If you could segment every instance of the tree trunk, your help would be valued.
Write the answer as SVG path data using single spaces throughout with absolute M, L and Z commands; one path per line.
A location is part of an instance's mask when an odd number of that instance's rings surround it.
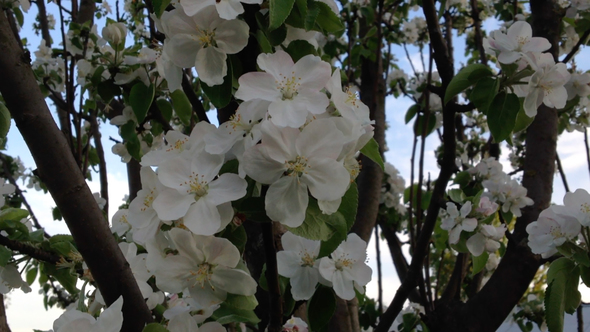
M 537 219 L 540 212 L 550 205 L 555 167 L 557 132 L 557 111 L 542 104 L 533 122 L 527 130 L 523 185 L 528 191 L 527 196 L 534 200 L 534 205 L 522 210 L 522 217 L 518 218 L 512 235 L 513 241 L 509 242 L 507 250 L 494 274 L 478 294 L 464 304 L 450 302 L 437 307 L 433 320 L 428 323 L 433 331 L 493 332 L 498 328 L 521 298 L 536 273 L 540 263 L 540 256 L 532 254 L 527 244 L 526 226 Z M 553 46 L 550 52 L 557 58 L 559 31 L 562 12 L 554 0 L 531 1 L 533 35 L 547 38 Z
M 85 181 L 84 177 L 71 153 L 66 139 L 55 123 L 42 94 L 29 64 L 30 59 L 20 48 L 9 27 L 5 12 L 0 9 L 0 76 L 8 79 L 0 80 L 0 91 L 15 122 L 34 158 L 40 178 L 46 185 L 61 212 L 76 243 L 78 249 L 84 258 L 107 304 L 111 304 L 122 295 L 124 299 L 123 313 L 124 319 L 122 331 L 141 331 L 147 322 L 151 321 L 152 317 L 139 290 L 134 277 L 109 228 Z

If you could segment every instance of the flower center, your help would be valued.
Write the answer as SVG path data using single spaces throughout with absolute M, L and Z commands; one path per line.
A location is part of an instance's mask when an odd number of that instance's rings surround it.
M 203 45 L 201 47 L 206 48 L 210 46 L 216 46 L 215 40 L 214 39 L 215 35 L 215 31 L 201 30 L 200 31 L 201 35 L 197 38 Z
M 358 108 L 357 102 L 358 100 L 356 92 L 352 91 L 348 86 L 346 89 L 346 91 L 347 97 L 345 102 L 347 103 L 345 104 L 351 105 Z
M 581 212 L 585 213 L 586 214 L 590 214 L 590 204 L 586 203 L 582 203 L 584 204 L 581 204 L 581 209 L 580 207 Z
M 345 168 L 349 171 L 351 184 L 357 178 L 362 168 L 360 161 L 357 161 L 356 158 L 349 158 L 345 159 L 344 164 Z
M 197 271 L 190 270 L 190 274 L 194 279 L 193 287 L 197 285 L 198 284 L 203 288 L 205 287 L 205 283 L 208 283 L 210 287 L 214 290 L 215 288 L 210 282 L 212 274 L 212 269 L 215 267 L 210 264 L 206 262 L 203 263 L 198 265 L 198 267 Z
M 144 206 L 140 209 L 142 212 L 151 207 L 154 200 L 155 199 L 154 190 L 152 189 L 149 194 L 148 193 L 144 199 Z
M 563 237 L 566 235 L 562 233 L 560 228 L 551 226 L 553 227 L 550 227 L 550 234 L 555 238 L 553 239 L 558 239 Z
M 294 176 L 300 176 L 305 173 L 307 173 L 307 169 L 312 167 L 307 164 L 308 161 L 306 157 L 301 156 L 297 156 L 295 160 L 296 161 L 285 161 L 285 166 L 287 169 L 285 173 L 285 175 Z
M 183 138 L 185 139 L 180 139 L 175 141 L 173 144 L 169 144 L 166 150 L 166 152 L 175 151 L 182 151 L 183 148 L 185 143 L 188 142 L 188 138 Z
M 354 263 L 354 261 L 348 258 L 341 257 L 340 259 L 336 260 L 335 265 L 336 269 L 342 271 L 344 267 L 345 268 L 351 268 Z
M 306 267 L 313 267 L 315 262 L 315 256 L 310 255 L 305 249 L 301 254 L 300 252 L 301 262 L 301 266 Z
M 184 183 L 181 183 L 180 186 L 187 186 L 186 193 L 189 194 L 193 194 L 196 200 L 206 195 L 208 191 L 208 182 L 204 179 L 204 175 L 200 175 L 197 173 L 193 172 L 190 176 L 188 181 L 184 181 Z
M 237 114 L 234 114 L 230 117 L 229 124 L 225 126 L 227 127 L 228 125 L 232 127 L 233 130 L 237 130 L 235 129 L 239 127 L 241 128 L 244 127 L 243 123 L 241 123 L 241 114 L 235 113 Z
M 529 40 L 529 38 L 527 37 L 521 36 L 517 38 L 517 41 L 519 45 L 519 49 L 521 49 Z
M 295 72 L 291 72 L 292 76 L 288 77 L 281 74 L 280 75 L 282 79 L 280 83 L 276 81 L 278 89 L 279 89 L 282 95 L 282 100 L 287 100 L 285 99 L 292 100 L 298 93 L 298 89 L 300 86 L 301 77 L 297 78 L 294 76 Z

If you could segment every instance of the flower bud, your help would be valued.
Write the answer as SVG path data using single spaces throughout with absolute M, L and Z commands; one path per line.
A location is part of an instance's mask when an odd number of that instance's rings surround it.
M 102 33 L 104 39 L 108 41 L 112 45 L 118 45 L 125 42 L 124 41 L 127 33 L 127 29 L 124 23 L 118 22 L 109 24 L 103 28 Z

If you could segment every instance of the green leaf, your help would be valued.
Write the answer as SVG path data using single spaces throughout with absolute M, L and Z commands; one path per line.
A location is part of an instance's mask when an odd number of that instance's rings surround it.
M 114 97 L 121 94 L 121 90 L 119 86 L 115 84 L 113 80 L 107 80 L 109 81 L 104 81 L 97 85 L 97 91 L 99 95 L 103 100 L 105 103 L 109 103 Z
M 435 115 L 431 113 L 428 117 L 428 122 L 425 124 L 426 118 L 427 117 L 423 114 L 418 114 L 418 116 L 415 122 L 414 123 L 414 131 L 417 136 L 422 136 L 423 132 L 425 137 L 426 137 L 432 133 L 435 127 L 436 123 L 436 119 Z M 426 125 L 425 131 L 424 128 L 425 125 Z
M 72 245 L 68 242 L 55 242 L 57 243 L 52 243 L 50 246 L 53 250 L 61 255 L 66 256 L 68 256 L 73 250 L 74 249 Z
M 245 310 L 237 309 L 227 305 L 226 303 L 222 303 L 219 308 L 215 311 L 211 317 L 215 321 L 223 325 L 234 322 L 240 322 L 256 324 L 261 321 L 252 310 Z
M 332 289 L 325 286 L 320 286 L 316 291 L 313 296 L 308 302 L 307 315 L 309 322 L 311 331 L 318 331 L 328 324 L 334 313 L 336 308 L 336 300 Z
M 181 122 L 186 126 L 190 125 L 192 112 L 192 106 L 185 93 L 181 90 L 175 90 L 170 94 L 175 111 Z
M 9 111 L 6 106 L 2 103 L 0 101 L 0 138 L 5 138 L 7 135 L 9 131 L 11 124 L 11 116 Z
M 16 221 L 20 223 L 20 220 L 29 216 L 29 212 L 27 210 L 15 208 L 8 208 L 0 211 L 0 223 L 11 221 Z
M 296 62 L 303 57 L 310 54 L 317 55 L 317 51 L 316 51 L 315 47 L 308 42 L 304 40 L 293 40 L 285 50 L 292 58 L 294 62 Z
M 266 35 L 270 44 L 270 45 L 275 46 L 281 45 L 285 40 L 287 35 L 287 28 L 284 24 L 272 31 L 269 31 Z
M 301 17 L 305 17 L 307 15 L 308 1 L 306 0 L 296 0 L 296 7 L 295 7 L 301 15 Z
M 329 219 L 330 225 L 337 231 L 330 238 L 329 240 L 321 242 L 320 250 L 318 256 L 320 258 L 330 255 L 341 243 L 347 239 L 348 232 L 349 232 L 355 222 L 358 204 L 358 190 L 355 182 L 353 182 L 343 197 L 338 211 L 333 214 L 333 218 Z M 341 221 L 345 219 L 345 223 Z
M 217 108 L 222 108 L 226 106 L 230 103 L 232 96 L 232 92 L 233 74 L 232 65 L 228 58 L 226 62 L 227 64 L 227 73 L 222 84 L 211 86 L 207 85 L 206 83 L 201 81 L 201 87 L 213 105 Z
M 343 31 L 345 27 L 342 22 L 339 15 L 336 15 L 332 10 L 326 3 L 318 1 L 314 1 L 313 4 L 320 8 L 320 13 L 316 20 L 316 24 L 322 29 L 327 32 L 332 33 L 337 33 Z M 309 6 L 308 9 L 309 12 Z
M 482 114 L 487 114 L 488 109 L 498 91 L 499 85 L 499 81 L 493 78 L 489 77 L 485 77 L 478 80 L 473 89 L 469 95 L 469 99 L 476 107 Z
M 316 23 L 316 21 L 321 11 L 320 7 L 315 4 L 318 2 L 312 2 L 308 9 L 307 10 L 307 14 L 305 15 L 304 24 L 304 29 L 308 31 L 313 29 Z
M 380 166 L 383 171 L 384 168 L 384 163 L 381 155 L 379 150 L 379 146 L 375 139 L 371 137 L 371 139 L 360 151 L 362 154 L 376 163 Z
M 580 247 L 573 243 L 568 241 L 562 245 L 557 247 L 558 252 L 562 254 L 563 256 L 568 258 L 583 266 L 590 267 L 590 257 L 588 257 L 588 252 Z
M 237 309 L 248 310 L 253 310 L 258 306 L 258 302 L 255 296 L 253 295 L 248 296 L 232 294 L 227 294 L 227 297 L 224 303 L 229 306 Z
M 156 102 L 157 106 L 161 113 L 165 121 L 169 122 L 171 120 L 173 111 L 172 105 L 165 99 L 157 99 Z
M 581 276 L 581 278 L 584 284 L 588 287 L 590 287 L 590 267 L 588 267 L 581 265 L 580 267 L 579 265 Z
M 347 225 L 345 220 L 341 213 L 335 212 L 330 219 L 331 223 L 330 225 L 335 231 L 327 241 L 322 241 L 320 247 L 318 258 L 326 257 L 332 253 L 342 242 L 346 240 L 348 231 Z
M 169 330 L 167 329 L 162 325 L 158 323 L 151 323 L 147 325 L 146 325 L 142 331 L 143 332 L 169 332 Z
M 514 129 L 517 115 L 520 109 L 520 103 L 518 98 L 515 94 L 503 92 L 500 92 L 494 99 L 490 106 L 487 116 L 488 118 L 488 123 L 490 131 L 494 138 L 495 142 L 501 142 L 508 138 Z
M 552 262 L 547 273 L 547 281 L 548 285 L 545 296 L 545 308 L 547 325 L 550 332 L 563 332 L 563 320 L 564 312 L 573 313 L 579 305 L 581 300 L 581 295 L 578 289 L 580 275 L 580 271 L 577 265 L 572 261 L 566 258 L 562 257 Z
M 120 131 L 121 136 L 125 141 L 125 145 L 128 151 L 136 160 L 140 160 L 141 156 L 140 151 L 141 153 L 141 147 L 136 131 L 136 126 L 134 122 L 130 120 L 125 125 L 121 126 Z
M 261 52 L 264 53 L 272 53 L 272 47 L 268 39 L 262 30 L 257 30 L 256 33 L 256 38 L 260 47 Z
M 44 272 L 52 276 L 71 294 L 76 294 L 80 291 L 76 288 L 77 276 L 71 273 L 70 269 L 59 269 L 53 265 L 46 263 L 41 263 L 42 268 Z
M 477 81 L 476 78 L 469 78 L 472 73 L 477 71 L 480 75 L 489 71 L 491 76 L 491 70 L 486 66 L 482 64 L 472 64 L 466 67 L 465 67 L 458 72 L 453 78 L 449 84 L 446 90 L 444 100 L 445 105 L 454 97 L 472 85 Z
M 6 266 L 6 265 L 12 256 L 12 250 L 9 249 L 4 246 L 0 245 L 0 266 Z
M 154 97 L 155 91 L 155 86 L 152 84 L 147 88 L 143 82 L 137 82 L 131 89 L 129 97 L 129 102 L 138 121 L 138 123 L 143 123 Z
M 220 236 L 227 239 L 243 254 L 247 240 L 247 235 L 244 227 L 240 226 L 227 226 Z
M 458 203 L 462 203 L 466 198 L 465 194 L 463 192 L 461 189 L 452 189 L 448 191 L 448 195 L 451 200 Z
M 525 112 L 522 108 L 522 106 L 517 115 L 514 128 L 512 131 L 516 133 L 524 130 L 533 122 L 534 118 L 535 117 L 528 117 Z
M 269 31 L 276 29 L 283 24 L 286 19 L 289 15 L 295 3 L 295 0 L 269 0 L 269 28 L 268 26 Z
M 488 261 L 489 255 L 487 251 L 485 251 L 479 256 L 472 256 L 473 269 L 472 270 L 472 276 L 474 276 L 481 271 L 482 271 Z
M 351 229 L 356 219 L 358 204 L 358 196 L 359 196 L 357 187 L 356 182 L 352 182 L 349 188 L 345 194 L 342 198 L 341 204 L 338 210 L 343 216 L 347 223 L 347 229 L 348 227 L 347 233 Z
M 294 228 L 286 227 L 289 231 L 298 236 L 313 240 L 326 241 L 330 239 L 334 234 L 338 232 L 342 224 L 346 227 L 346 221 L 342 215 L 337 213 L 330 215 L 323 214 L 318 205 L 317 200 L 310 198 L 304 221 L 301 226 Z
M 170 4 L 171 0 L 153 0 L 152 2 L 153 6 L 153 10 L 157 17 L 160 18 L 163 13 L 166 9 L 169 4 Z
M 504 212 L 501 208 L 499 211 L 506 224 L 510 224 L 511 223 L 514 216 L 513 216 L 512 212 L 508 211 L 509 212 Z
M 461 187 L 465 187 L 471 181 L 472 177 L 470 173 L 466 171 L 463 171 L 456 174 L 454 179 L 453 182 L 455 184 L 459 184 Z
M 38 272 L 38 268 L 36 267 L 33 268 L 27 271 L 26 276 L 26 281 L 30 286 L 35 280 Z
M 419 108 L 417 104 L 413 104 L 407 111 L 405 117 L 405 123 L 407 124 L 414 118 L 417 113 L 419 109 Z

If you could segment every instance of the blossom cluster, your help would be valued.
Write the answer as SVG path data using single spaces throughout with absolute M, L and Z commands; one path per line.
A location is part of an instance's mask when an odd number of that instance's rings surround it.
M 533 253 L 540 254 L 543 258 L 547 258 L 557 253 L 559 248 L 567 243 L 586 248 L 588 236 L 588 228 L 590 225 L 590 195 L 585 189 L 578 189 L 574 192 L 569 192 L 564 195 L 563 205 L 553 205 L 542 211 L 539 215 L 538 220 L 527 225 L 526 231 L 529 235 L 528 239 L 528 243 Z
M 142 188 L 127 209 L 119 210 L 113 220 L 113 232 L 147 248 L 141 266 L 130 264 L 139 284 L 154 276 L 159 290 L 175 295 L 186 303 L 187 311 L 204 310 L 212 313 L 230 294 L 250 296 L 256 292 L 256 284 L 245 268 L 238 250 L 230 241 L 217 236 L 229 226 L 237 213 L 231 203 L 249 195 L 249 178 L 268 187 L 265 193 L 265 211 L 268 218 L 295 229 L 303 224 L 311 194 L 325 215 L 337 212 L 343 197 L 361 169 L 355 155 L 372 138 L 373 130 L 368 109 L 351 90 L 343 90 L 339 70 L 332 72 L 330 65 L 316 56 L 307 55 L 295 63 L 285 51 L 269 54 L 260 54 L 257 65 L 265 72 L 246 73 L 240 79 L 236 97 L 242 101 L 232 118 L 218 127 L 204 122 L 197 123 L 188 136 L 179 131 L 170 130 L 156 143 L 145 149 L 141 161 Z M 356 289 L 361 292 L 371 277 L 371 269 L 364 263 L 366 243 L 355 235 L 350 235 L 331 256 L 315 261 L 310 257 L 317 257 L 320 243 L 308 244 L 305 258 L 300 258 L 299 267 L 285 265 L 288 259 L 279 259 L 279 272 L 291 279 L 293 299 L 310 299 L 319 281 L 333 287 L 337 295 L 346 299 L 353 299 Z M 143 295 L 151 306 L 162 302 L 163 295 L 147 292 Z M 237 173 L 222 172 L 223 164 L 231 160 L 237 160 Z M 135 122 L 133 112 L 125 111 L 121 118 L 112 119 L 116 123 Z M 288 239 L 295 236 L 288 233 L 283 238 L 285 253 L 290 249 Z
M 380 203 L 385 205 L 388 208 L 394 208 L 397 212 L 401 214 L 405 214 L 406 208 L 401 202 L 405 188 L 405 181 L 396 168 L 390 163 L 386 162 L 384 169 L 386 179 L 381 191 Z
M 542 104 L 560 109 L 565 107 L 569 95 L 564 85 L 572 78 L 564 63 L 556 63 L 551 53 L 541 53 L 550 49 L 551 44 L 545 37 L 532 37 L 532 27 L 525 21 L 516 21 L 507 29 L 506 34 L 498 30 L 491 32 L 489 38 L 484 39 L 484 46 L 487 53 L 497 57 L 498 62 L 502 65 L 516 64 L 519 70 L 525 69 L 528 65 L 532 70 L 533 74 L 522 79 L 527 85 L 516 85 L 514 89 L 517 96 L 524 97 L 524 110 L 527 116 L 534 117 L 537 113 L 537 108 Z
M 499 224 L 495 217 L 497 212 L 520 217 L 522 208 L 533 204 L 532 200 L 526 196 L 527 190 L 503 171 L 500 163 L 495 158 L 487 158 L 468 170 L 475 180 L 480 182 L 484 189 L 478 199 L 466 200 L 459 209 L 455 203 L 449 201 L 445 210 L 441 210 L 441 229 L 449 232 L 449 244 L 458 244 L 461 238 L 462 232 L 468 234 L 465 244 L 470 253 L 478 257 L 485 252 L 494 255 L 501 246 L 502 240 L 507 229 L 505 223 Z M 506 224 L 512 221 L 506 219 Z M 475 208 L 472 204 L 478 204 Z
M 371 269 L 365 264 L 366 254 L 366 243 L 357 235 L 353 233 L 349 235 L 346 241 L 342 242 L 334 252 L 328 257 L 318 258 L 321 242 L 309 240 L 295 235 L 287 231 L 281 238 L 283 250 L 277 253 L 278 270 L 279 274 L 290 279 L 291 290 L 294 300 L 307 300 L 313 295 L 318 283 L 331 287 L 340 298 L 350 300 L 355 297 L 355 289 L 364 294 L 364 287 L 371 279 Z

